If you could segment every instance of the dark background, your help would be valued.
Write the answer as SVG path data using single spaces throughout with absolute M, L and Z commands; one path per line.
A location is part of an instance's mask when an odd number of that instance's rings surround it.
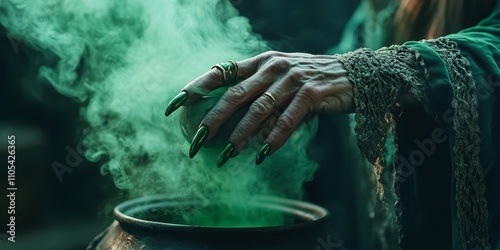
M 0 227 L 0 249 L 83 249 L 90 240 L 112 222 L 112 208 L 107 204 L 121 192 L 113 186 L 111 176 L 100 176 L 98 164 L 88 162 L 82 155 L 70 153 L 76 151 L 79 145 L 84 125 L 79 116 L 80 103 L 60 95 L 51 87 L 36 78 L 39 62 L 36 52 L 21 42 L 9 38 L 4 28 L 0 26 L 0 136 L 0 159 L 7 159 L 7 135 L 14 134 L 16 138 L 16 184 L 18 188 L 16 195 L 16 245 L 6 241 L 5 226 Z M 324 53 L 327 49 L 337 44 L 343 28 L 359 1 L 321 0 L 275 0 L 271 1 L 259 0 L 231 0 L 241 14 L 248 17 L 256 33 L 260 34 L 269 41 L 273 49 L 288 52 Z M 6 173 L 7 169 L 0 171 L 0 225 L 7 225 Z M 52 167 L 53 162 L 58 162 L 68 166 L 67 158 L 70 154 L 69 161 L 75 163 L 71 173 L 64 173 L 60 182 Z M 321 184 L 307 184 L 311 200 L 321 203 L 330 202 L 319 196 L 315 197 L 315 189 L 322 189 Z M 317 180 L 322 181 L 319 174 Z

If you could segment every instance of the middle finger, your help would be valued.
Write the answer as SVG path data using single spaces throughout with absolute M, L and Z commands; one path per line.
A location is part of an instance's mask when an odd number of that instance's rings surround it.
M 258 72 L 249 78 L 236 85 L 230 87 L 217 103 L 207 114 L 200 127 L 205 126 L 209 128 L 208 139 L 211 139 L 217 132 L 220 126 L 237 110 L 244 105 L 253 100 L 254 100 L 273 84 L 276 79 L 276 72 L 269 72 L 273 69 L 265 69 Z

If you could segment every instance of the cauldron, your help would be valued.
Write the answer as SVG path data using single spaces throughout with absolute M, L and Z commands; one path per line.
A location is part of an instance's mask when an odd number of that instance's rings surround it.
M 115 220 L 107 230 L 95 238 L 86 249 L 126 250 L 137 249 L 146 250 L 173 249 L 192 250 L 251 249 L 293 250 L 322 249 L 318 242 L 330 238 L 326 221 L 328 214 L 327 210 L 318 206 L 305 202 L 273 197 L 259 197 L 243 200 L 246 208 L 262 212 L 266 215 L 273 214 L 283 218 L 284 225 L 272 224 L 261 226 L 256 225 L 239 227 L 224 226 L 197 225 L 174 211 L 193 212 L 209 208 L 213 210 L 224 206 L 224 201 L 219 201 L 208 204 L 197 199 L 171 195 L 145 197 L 126 201 L 117 206 L 114 211 Z M 223 213 L 216 216 L 221 217 L 227 216 Z M 215 223 L 211 217 L 208 223 Z M 254 221 L 260 221 L 256 217 Z

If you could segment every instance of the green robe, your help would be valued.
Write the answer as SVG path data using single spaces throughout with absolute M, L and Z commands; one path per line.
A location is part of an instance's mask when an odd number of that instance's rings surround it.
M 474 27 L 466 29 L 456 34 L 445 36 L 450 40 L 456 42 L 461 53 L 467 60 L 477 88 L 473 90 L 478 102 L 478 109 L 471 110 L 470 114 L 478 114 L 478 124 L 480 131 L 480 144 L 479 158 L 484 174 L 485 191 L 484 195 L 487 203 L 488 216 L 486 222 L 489 233 L 489 241 L 492 249 L 500 249 L 500 178 L 500 153 L 500 97 L 500 1 L 491 15 Z M 429 91 L 427 92 L 429 101 L 425 106 L 430 113 L 443 116 L 447 110 L 453 110 L 454 115 L 466 120 L 471 118 L 464 116 L 470 111 L 465 108 L 458 109 L 451 106 L 454 89 L 447 63 L 427 43 L 407 42 L 405 46 L 417 50 L 421 55 L 429 72 Z M 459 197 L 455 174 L 452 175 L 451 196 L 452 235 L 454 249 L 461 249 L 462 242 L 457 214 L 457 202 L 455 197 Z M 452 135 L 449 144 L 450 148 L 456 147 L 456 133 L 461 133 L 465 136 L 471 133 L 473 124 L 458 132 L 453 130 L 453 122 L 449 122 L 445 125 Z M 456 158 L 460 156 L 455 155 L 452 149 L 452 171 L 467 171 L 474 162 L 465 162 L 464 170 L 458 168 Z M 475 148 L 459 150 L 470 158 Z M 473 219 L 477 219 L 482 214 L 475 214 Z M 473 187 L 473 183 L 464 183 L 469 187 Z M 466 142 L 471 142 L 470 138 L 465 138 Z M 484 181 L 477 179 L 472 179 L 472 181 Z M 477 227 L 470 230 L 479 230 Z M 470 211 L 464 211 L 470 215 Z
M 339 55 L 354 85 L 356 109 L 356 135 L 361 151 L 370 162 L 374 163 L 376 172 L 382 187 L 385 202 L 396 211 L 396 221 L 400 224 L 401 246 L 405 249 L 441 249 L 445 248 L 462 249 L 500 249 L 500 178 L 500 117 L 494 115 L 500 111 L 500 0 L 491 15 L 476 26 L 438 39 L 406 43 L 402 46 L 394 46 L 374 51 L 366 49 Z M 423 105 L 425 114 L 421 108 L 405 107 L 401 120 L 390 114 L 405 93 L 412 93 Z M 399 152 L 392 146 L 392 136 L 398 134 Z M 390 166 L 394 167 L 395 175 L 393 179 L 384 174 Z M 390 193 L 396 193 L 392 199 Z

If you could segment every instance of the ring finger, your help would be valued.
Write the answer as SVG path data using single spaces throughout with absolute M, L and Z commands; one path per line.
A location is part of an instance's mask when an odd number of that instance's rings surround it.
M 255 133 L 270 116 L 274 115 L 277 117 L 281 116 L 279 110 L 287 104 L 291 98 L 295 95 L 295 91 L 285 91 L 282 86 L 282 84 L 276 84 L 277 87 L 273 87 L 269 89 L 252 103 L 247 113 L 238 124 L 228 140 L 228 144 L 219 157 L 218 164 L 219 167 L 223 165 L 229 158 L 234 157 L 241 152 L 245 146 L 245 141 L 251 137 Z M 280 93 L 279 95 L 275 93 Z

